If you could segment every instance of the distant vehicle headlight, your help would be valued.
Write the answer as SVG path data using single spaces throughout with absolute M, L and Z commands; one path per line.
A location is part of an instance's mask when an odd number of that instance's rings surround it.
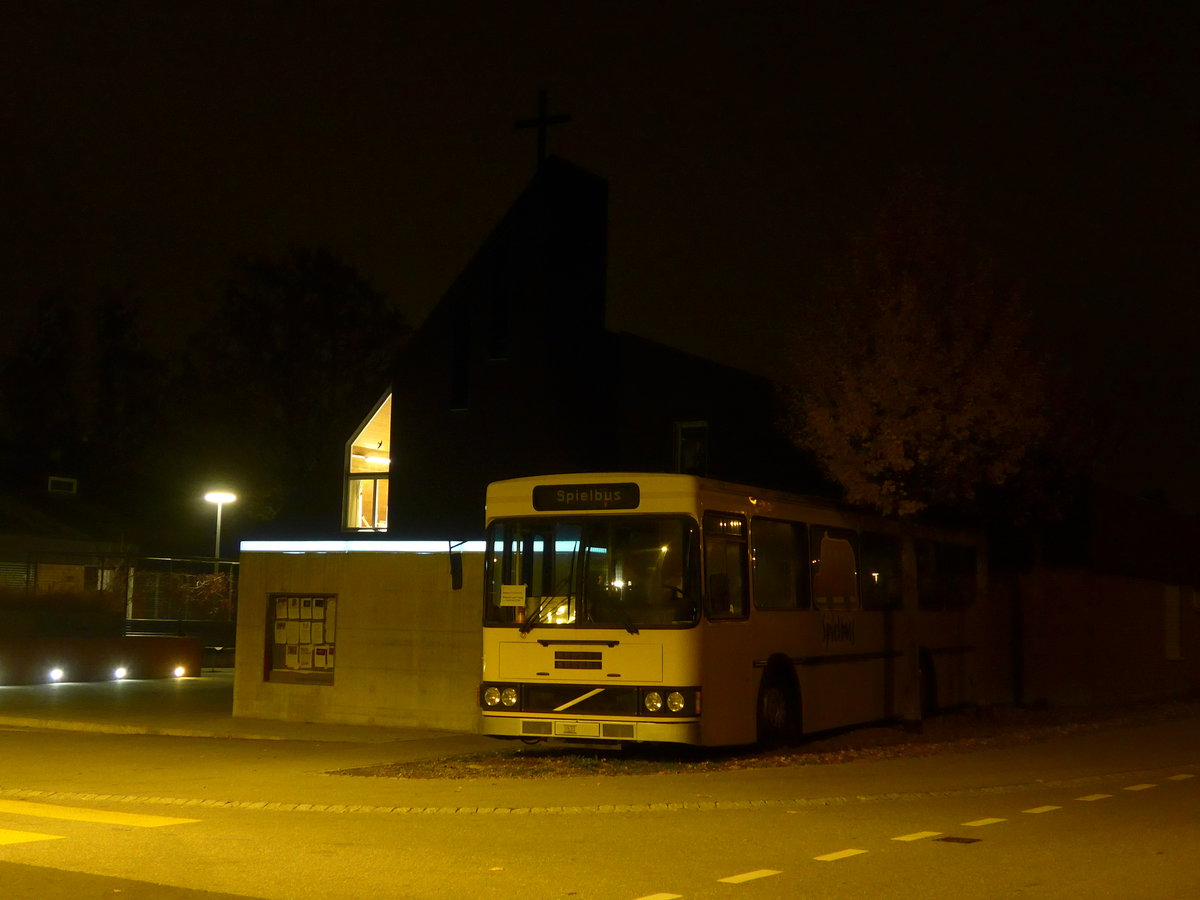
M 501 693 L 498 687 L 491 686 L 485 689 L 482 696 L 484 705 L 488 707 L 495 707 L 499 705 L 501 701 Z
M 125 667 L 121 666 L 114 669 L 113 674 L 113 678 L 117 680 L 124 679 L 128 675 L 128 671 Z
M 48 676 L 50 680 L 56 682 L 62 680 L 65 674 L 63 669 L 57 667 L 49 671 Z
M 651 712 L 657 712 L 663 707 L 663 700 L 661 694 L 656 691 L 649 691 L 644 696 L 644 705 L 647 710 Z
M 173 671 L 174 677 L 183 677 L 186 673 L 187 669 L 183 666 L 177 666 Z

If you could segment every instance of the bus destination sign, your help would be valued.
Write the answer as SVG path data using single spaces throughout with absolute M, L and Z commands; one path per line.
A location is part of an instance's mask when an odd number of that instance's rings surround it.
M 534 509 L 540 511 L 622 509 L 636 509 L 640 503 L 640 491 L 637 483 L 612 483 L 608 484 L 538 485 L 533 488 L 532 500 Z

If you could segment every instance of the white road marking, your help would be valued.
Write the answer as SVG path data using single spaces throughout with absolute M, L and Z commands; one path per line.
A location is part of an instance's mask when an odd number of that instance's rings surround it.
M 847 849 L 845 850 L 814 857 L 814 860 L 821 861 L 835 861 L 858 855 L 867 853 L 868 851 L 860 849 Z
M 194 823 L 200 820 L 97 810 L 16 800 L 0 799 L 0 813 L 4 813 L 60 820 L 79 821 L 93 823 L 123 825 L 135 827 L 160 827 L 170 825 Z
M 738 884 L 779 874 L 782 873 L 777 870 L 769 870 L 763 869 L 717 879 L 721 883 Z
M 717 879 L 718 883 L 739 884 L 780 874 L 780 871 L 763 869 Z M 852 848 L 815 857 L 815 861 L 836 861 L 867 853 L 867 850 Z M 58 836 L 16 832 L 0 831 L 0 844 L 17 842 L 21 839 L 10 839 L 8 835 L 28 835 L 24 840 L 36 840 L 53 839 Z M 935 831 L 922 831 L 890 838 L 894 841 L 911 842 L 938 836 L 943 833 Z M 965 827 L 982 827 L 1007 821 L 1003 818 L 983 818 L 961 823 Z M 682 900 L 683 894 L 656 893 L 636 900 Z M 1059 810 L 1060 806 L 1046 805 L 1023 810 L 1024 814 L 1039 814 Z M 1089 802 L 1112 798 L 1110 794 L 1097 793 L 1078 797 L 1076 801 Z M 1157 786 L 1151 783 L 1143 783 L 1124 787 L 1125 791 L 1143 791 Z M 1192 773 L 1181 773 L 1166 778 L 1170 781 L 1182 781 L 1197 777 Z M 17 801 L 0 801 L 0 812 L 4 803 Z M 176 820 L 182 822 L 196 820 Z
M 5 829 L 0 829 L 0 845 L 5 845 L 58 839 L 62 839 L 63 836 L 11 830 Z

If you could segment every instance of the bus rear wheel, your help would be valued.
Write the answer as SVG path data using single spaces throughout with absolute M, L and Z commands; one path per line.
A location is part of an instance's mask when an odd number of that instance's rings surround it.
M 797 740 L 800 735 L 800 705 L 798 693 L 794 685 L 780 673 L 768 671 L 764 676 L 759 692 L 757 707 L 757 740 L 761 746 L 776 746 Z

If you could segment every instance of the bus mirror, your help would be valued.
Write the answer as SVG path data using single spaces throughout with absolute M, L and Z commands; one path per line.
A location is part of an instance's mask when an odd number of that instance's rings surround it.
M 459 552 L 450 552 L 450 569 L 452 589 L 456 591 L 463 589 L 463 575 L 462 554 Z

